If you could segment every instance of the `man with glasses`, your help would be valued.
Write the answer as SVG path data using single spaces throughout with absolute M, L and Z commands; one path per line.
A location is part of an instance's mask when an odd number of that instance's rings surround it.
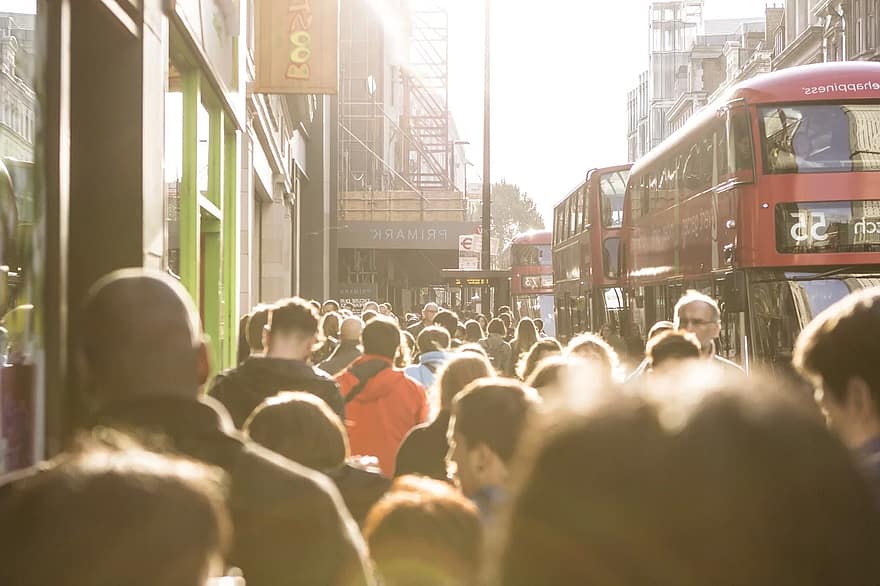
M 675 305 L 673 326 L 675 330 L 681 330 L 694 334 L 700 342 L 701 352 L 704 358 L 712 360 L 718 365 L 742 371 L 740 367 L 734 363 L 719 356 L 715 352 L 715 345 L 714 340 L 720 335 L 720 310 L 716 301 L 708 296 L 693 290 L 688 290 Z
M 429 302 L 424 307 L 421 313 L 423 320 L 407 328 L 407 331 L 417 339 L 422 330 L 426 327 L 433 325 L 435 317 L 439 311 L 439 306 L 433 302 Z

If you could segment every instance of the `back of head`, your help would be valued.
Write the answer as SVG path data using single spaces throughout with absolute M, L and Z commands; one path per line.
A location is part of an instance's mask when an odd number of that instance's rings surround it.
M 465 340 L 468 342 L 477 342 L 485 336 L 481 325 L 475 320 L 469 320 L 465 322 Z
M 616 353 L 609 344 L 599 337 L 590 333 L 586 333 L 577 336 L 570 341 L 566 349 L 566 355 L 581 358 L 596 365 L 600 370 L 601 374 L 610 380 L 613 376 L 614 369 L 618 366 L 619 362 Z
M 341 466 L 348 455 L 347 435 L 343 424 L 325 401 L 310 393 L 298 392 L 284 392 L 265 400 L 250 416 L 243 429 L 252 439 L 267 448 L 307 467 L 321 471 L 327 471 Z
M 382 317 L 376 317 L 367 324 L 364 329 L 362 334 L 364 353 L 366 354 L 382 356 L 393 359 L 399 348 L 401 343 L 401 336 L 399 328 L 396 323 L 388 318 Z
M 341 341 L 360 342 L 364 326 L 363 322 L 359 317 L 354 316 L 348 317 L 343 320 L 340 327 L 340 337 Z
M 512 316 L 507 313 L 501 313 L 497 319 L 501 320 L 504 326 L 506 331 L 511 329 L 512 321 Z M 490 324 L 491 326 L 491 321 Z
M 840 404 L 844 402 L 848 381 L 855 376 L 861 378 L 870 389 L 876 405 L 880 407 L 880 362 L 876 359 L 880 354 L 880 338 L 877 334 L 880 329 L 880 288 L 872 288 L 849 296 L 837 302 L 817 316 L 802 332 L 797 341 L 794 356 L 794 363 L 801 371 L 816 382 L 820 382 L 824 392 L 831 393 Z
M 451 411 L 455 420 L 454 425 L 455 433 L 461 435 L 470 446 L 486 445 L 507 465 L 512 459 L 520 437 L 526 425 L 529 415 L 536 404 L 536 396 L 533 390 L 514 380 L 502 378 L 484 378 L 475 380 L 454 398 Z
M 193 462 L 164 456 L 133 447 L 120 449 L 94 445 L 59 457 L 50 466 L 18 481 L 10 487 L 0 505 L 0 583 L 10 585 L 86 586 L 99 585 L 154 586 L 202 586 L 212 564 L 228 550 L 231 539 L 231 529 L 221 484 L 222 475 L 218 471 Z
M 318 313 L 310 303 L 298 297 L 294 297 L 280 302 L 270 308 L 268 320 L 269 341 L 270 347 L 272 338 L 276 336 L 295 336 L 305 338 L 316 335 L 318 331 L 319 319 Z
M 378 314 L 379 312 L 379 306 L 377 302 L 373 301 L 369 301 L 364 304 L 362 312 L 365 313 L 369 311 Z
M 537 331 L 532 320 L 529 318 L 525 317 L 521 318 L 517 326 L 515 339 L 520 352 L 528 351 L 537 341 Z
M 255 307 L 251 313 L 249 318 L 247 334 L 248 344 L 253 352 L 263 352 L 265 349 L 263 345 L 263 334 L 268 321 L 271 305 L 262 304 Z
M 427 326 L 419 334 L 417 340 L 418 351 L 421 353 L 444 350 L 448 350 L 450 345 L 450 336 L 448 332 L 445 328 L 434 326 Z
M 371 310 L 366 310 L 362 312 L 361 317 L 364 323 L 369 323 L 379 315 L 378 312 Z
M 364 534 L 383 583 L 389 586 L 441 586 L 456 585 L 467 586 L 476 583 L 482 548 L 482 526 L 476 506 L 447 483 L 423 477 L 406 476 L 396 479 L 390 491 L 373 507 L 366 519 Z
M 673 322 L 665 320 L 661 320 L 653 324 L 649 331 L 648 336 L 649 340 L 655 336 L 666 331 L 674 330 L 674 326 Z
M 495 371 L 486 355 L 473 352 L 459 353 L 459 354 L 450 360 L 438 374 L 437 385 L 440 391 L 441 410 L 449 411 L 456 395 L 472 382 L 478 379 L 493 376 Z
M 553 338 L 542 338 L 534 343 L 529 349 L 528 352 L 522 362 L 518 367 L 518 374 L 522 380 L 527 380 L 538 366 L 540 361 L 552 355 L 558 354 L 562 352 L 561 344 Z
M 163 273 L 141 269 L 125 269 L 111 273 L 98 281 L 89 291 L 82 314 L 82 345 L 84 361 L 90 381 L 103 398 L 127 395 L 175 395 L 196 397 L 200 383 L 200 355 L 202 345 L 198 313 L 184 288 L 176 281 Z
M 490 334 L 495 334 L 505 336 L 507 331 L 507 327 L 505 326 L 504 321 L 498 318 L 493 318 L 489 323 L 486 331 Z
M 444 328 L 449 334 L 450 338 L 454 338 L 456 330 L 458 326 L 458 318 L 453 312 L 444 309 L 437 313 L 434 318 L 434 324 Z
M 338 313 L 341 309 L 339 304 L 336 300 L 330 299 L 325 301 L 322 305 L 322 313 L 336 312 Z
M 646 356 L 652 369 L 656 369 L 689 359 L 699 359 L 701 355 L 701 349 L 699 340 L 694 334 L 683 331 L 665 331 L 650 339 L 646 348 Z
M 723 380 L 723 373 L 695 363 L 692 371 L 641 382 L 648 386 L 639 394 L 613 394 L 586 414 L 555 415 L 551 426 L 535 430 L 524 443 L 523 460 L 498 561 L 498 583 L 513 586 L 539 584 L 548 586 L 603 583 L 695 586 L 710 584 L 763 584 L 780 586 L 875 583 L 880 567 L 877 551 L 880 527 L 869 491 L 844 448 L 833 439 L 818 419 L 778 392 L 778 382 L 750 382 L 743 378 Z

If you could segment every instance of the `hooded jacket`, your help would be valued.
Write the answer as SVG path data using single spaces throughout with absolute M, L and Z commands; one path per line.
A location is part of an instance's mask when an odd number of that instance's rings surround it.
M 353 362 L 351 366 L 336 377 L 345 398 L 360 382 L 352 370 L 369 361 L 382 361 L 388 366 L 372 376 L 362 390 L 346 404 L 346 421 L 352 454 L 378 457 L 380 470 L 387 477 L 393 476 L 397 452 L 404 438 L 413 427 L 427 420 L 428 408 L 424 387 L 405 375 L 403 371 L 393 368 L 391 358 L 375 355 L 364 355 Z
M 420 355 L 419 364 L 410 365 L 404 369 L 405 374 L 428 389 L 434 384 L 438 372 L 449 359 L 449 354 L 441 350 L 435 351 L 425 352 Z
M 322 399 L 344 420 L 345 416 L 345 407 L 337 385 L 334 380 L 325 373 L 303 361 L 278 358 L 260 357 L 249 357 L 244 363 L 216 376 L 212 382 L 208 394 L 222 403 L 228 410 L 236 427 L 240 429 L 255 408 L 265 400 L 281 391 L 302 391 L 311 393 Z

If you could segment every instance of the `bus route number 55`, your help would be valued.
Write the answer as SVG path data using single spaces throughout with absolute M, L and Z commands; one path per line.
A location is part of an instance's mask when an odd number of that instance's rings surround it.
M 793 240 L 797 242 L 803 242 L 811 239 L 818 242 L 826 241 L 828 238 L 826 216 L 824 212 L 807 211 L 791 212 L 789 215 L 798 221 L 790 228 L 790 234 Z

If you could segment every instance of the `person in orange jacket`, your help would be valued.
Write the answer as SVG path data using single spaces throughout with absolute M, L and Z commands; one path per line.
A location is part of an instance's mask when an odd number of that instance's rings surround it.
M 386 317 L 376 317 L 365 326 L 362 336 L 364 355 L 354 361 L 350 366 L 335 377 L 339 385 L 346 404 L 346 425 L 349 435 L 351 454 L 376 457 L 382 473 L 389 477 L 393 476 L 396 454 L 404 438 L 413 427 L 426 421 L 428 416 L 428 408 L 425 389 L 422 385 L 405 375 L 403 371 L 393 367 L 393 360 L 400 347 L 401 334 L 398 325 Z

